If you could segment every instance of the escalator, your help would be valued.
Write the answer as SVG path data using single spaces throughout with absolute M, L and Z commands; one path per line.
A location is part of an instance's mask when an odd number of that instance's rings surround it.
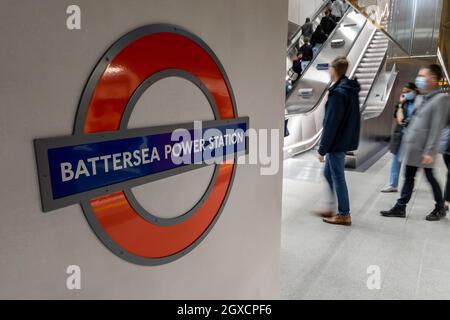
M 395 102 L 392 94 L 393 88 L 396 82 L 398 73 L 395 64 L 390 71 L 386 71 L 386 61 L 389 44 L 389 40 L 387 36 L 377 28 L 374 28 L 356 66 L 350 76 L 358 79 L 361 86 L 360 98 L 360 106 L 362 119 L 361 138 L 360 146 L 357 151 L 348 152 L 346 162 L 347 167 L 354 168 L 367 167 L 376 160 L 379 155 L 386 149 L 386 138 L 390 135 L 391 129 L 393 111 L 392 108 Z M 385 13 L 379 22 L 382 27 L 386 27 L 388 22 Z
M 338 56 L 346 56 L 349 61 L 349 78 L 356 77 L 361 84 L 360 103 L 363 120 L 377 121 L 378 117 L 383 116 L 383 120 L 390 126 L 392 122 L 392 112 L 387 118 L 390 95 L 397 73 L 384 71 L 389 42 L 388 38 L 381 32 L 362 15 L 350 8 L 315 59 L 305 71 L 286 100 L 286 119 L 288 119 L 288 129 L 289 135 L 285 138 L 284 155 L 286 159 L 314 148 L 320 140 L 322 131 L 322 125 L 328 89 L 332 85 L 328 70 L 318 70 L 317 65 L 323 63 L 329 63 Z M 356 152 L 349 154 L 348 165 L 354 167 L 371 156 L 379 150 L 381 145 L 377 143 L 369 148 L 362 146 L 363 152 Z M 381 125 L 383 132 L 379 131 L 375 134 L 371 132 L 365 137 L 363 122 L 362 137 L 362 145 L 375 136 L 377 140 L 385 142 L 385 134 L 389 135 L 390 130 Z M 346 44 L 341 48 L 332 48 L 331 40 L 344 39 Z M 298 94 L 300 89 L 313 88 L 312 96 L 303 97 Z M 386 13 L 377 20 L 381 24 L 387 24 Z
M 362 107 L 368 98 L 369 92 L 373 85 L 378 72 L 384 60 L 388 47 L 388 39 L 378 30 L 370 43 L 369 47 L 364 56 L 356 71 L 355 76 L 358 80 L 361 86 L 360 99 L 360 103 Z
M 335 58 L 339 56 L 347 56 L 352 48 L 355 41 L 360 34 L 366 23 L 366 19 L 350 9 L 341 20 L 334 31 L 330 35 L 327 41 L 325 42 L 315 58 L 303 72 L 300 79 L 295 82 L 294 87 L 288 97 L 286 103 L 286 111 L 288 115 L 292 114 L 307 113 L 313 111 L 321 101 L 324 94 L 330 86 L 331 82 L 328 70 L 318 70 L 320 64 L 331 62 Z M 307 88 L 313 89 L 312 95 L 306 98 L 299 95 L 298 90 Z M 337 48 L 332 48 L 332 40 L 345 40 L 344 46 Z
M 360 105 L 363 116 L 363 119 L 367 117 L 367 114 L 379 112 L 384 106 L 379 102 L 372 102 L 372 105 L 367 105 L 369 96 L 379 76 L 381 69 L 386 61 L 386 57 L 389 45 L 389 40 L 380 30 L 375 29 L 372 34 L 366 48 L 361 56 L 361 58 L 354 72 L 349 77 L 358 79 L 361 86 L 361 91 L 359 96 L 360 100 Z M 388 23 L 385 17 L 380 23 L 383 27 Z
M 284 152 L 285 159 L 309 150 L 315 146 L 320 139 L 322 130 L 322 125 L 327 95 L 327 91 L 331 84 L 331 79 L 328 70 L 317 70 L 318 64 L 328 63 L 338 56 L 345 56 L 350 57 L 351 53 L 355 46 L 356 41 L 364 30 L 367 22 L 365 18 L 357 13 L 351 8 L 349 8 L 314 59 L 305 70 L 287 97 L 285 111 L 288 122 L 288 126 L 289 136 L 285 137 Z M 312 95 L 306 98 L 299 96 L 298 91 L 307 88 L 312 88 Z M 333 48 L 331 44 L 333 40 L 344 39 L 345 43 L 343 47 L 339 48 Z M 353 60 L 357 59 L 356 54 Z
M 287 53 L 287 59 L 291 55 L 297 46 L 303 45 L 301 26 L 289 22 L 289 30 L 296 30 L 293 32 L 289 32 L 288 38 Z M 331 2 L 331 0 L 326 0 L 328 1 L 323 1 L 323 3 L 311 17 L 311 21 L 313 25 L 314 31 L 320 23 L 325 11 L 327 7 Z M 291 66 L 288 61 L 287 65 L 289 70 Z

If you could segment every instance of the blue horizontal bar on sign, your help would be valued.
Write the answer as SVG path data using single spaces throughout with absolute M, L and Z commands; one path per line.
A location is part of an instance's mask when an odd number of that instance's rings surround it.
M 50 178 L 52 199 L 58 199 L 133 180 L 158 174 L 175 169 L 190 166 L 211 164 L 213 160 L 222 159 L 226 156 L 247 151 L 246 133 L 248 125 L 247 121 L 228 123 L 224 121 L 223 123 L 217 122 L 213 127 L 188 128 L 176 127 L 172 130 L 129 137 L 117 137 L 108 140 L 83 143 L 76 143 L 55 147 L 47 147 L 47 160 Z

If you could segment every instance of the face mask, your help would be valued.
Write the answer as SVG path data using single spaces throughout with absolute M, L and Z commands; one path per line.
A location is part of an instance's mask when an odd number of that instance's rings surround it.
M 405 94 L 405 96 L 406 100 L 411 101 L 413 101 L 415 98 L 414 92 L 409 92 Z
M 419 76 L 417 77 L 415 82 L 417 87 L 421 90 L 425 90 L 427 86 L 427 83 L 426 78 Z

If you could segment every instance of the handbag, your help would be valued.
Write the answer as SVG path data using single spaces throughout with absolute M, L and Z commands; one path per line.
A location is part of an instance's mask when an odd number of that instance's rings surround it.
M 299 76 L 298 73 L 296 73 L 291 67 L 288 72 L 289 81 L 290 79 L 293 83 L 294 82 L 298 79 Z
M 405 115 L 403 106 L 402 106 L 398 108 L 396 114 L 396 119 L 398 124 L 399 124 L 403 123 L 405 119 Z

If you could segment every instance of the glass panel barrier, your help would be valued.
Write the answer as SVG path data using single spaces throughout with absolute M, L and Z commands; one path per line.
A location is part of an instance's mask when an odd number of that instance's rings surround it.
M 397 1 L 387 0 L 348 0 L 347 2 L 358 12 L 364 16 L 390 39 L 398 48 L 402 52 L 407 55 L 410 55 L 410 48 L 404 41 L 402 44 L 402 40 L 409 31 L 413 28 L 409 21 L 402 21 L 399 27 L 397 23 L 397 19 L 393 19 L 395 12 L 394 6 Z M 387 23 L 383 25 L 380 22 L 383 15 Z M 396 30 L 394 35 L 389 31 L 393 31 Z M 408 16 L 411 16 L 410 11 Z
M 396 46 L 392 51 L 391 56 L 436 56 L 438 39 L 439 39 L 439 29 L 441 18 L 441 13 L 443 6 L 443 0 L 372 0 L 347 0 L 356 10 L 362 14 L 390 39 Z M 380 14 L 385 11 L 389 14 L 386 23 L 382 24 L 378 23 Z M 448 1 L 444 1 L 446 6 L 448 6 Z

